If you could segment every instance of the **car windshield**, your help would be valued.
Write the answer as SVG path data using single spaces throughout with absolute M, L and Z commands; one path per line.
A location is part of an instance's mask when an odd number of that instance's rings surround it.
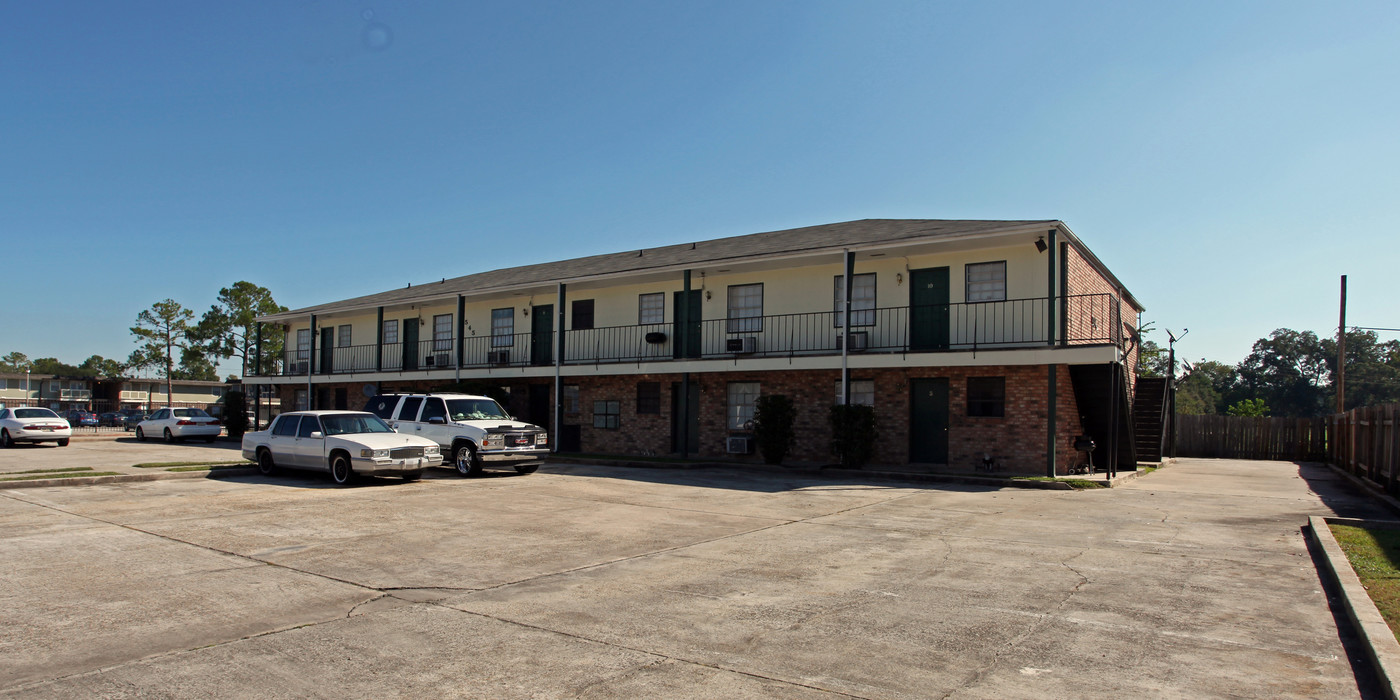
M 446 401 L 449 415 L 453 421 L 477 420 L 486 419 L 509 419 L 508 415 L 494 400 L 488 398 L 484 399 L 450 399 Z
M 206 418 L 211 416 L 203 410 L 196 408 L 182 408 L 173 410 L 173 415 L 177 417 L 196 418 Z
M 376 415 L 367 413 L 363 414 L 347 414 L 323 415 L 320 419 L 326 436 L 345 434 L 374 433 L 387 433 L 394 432 L 392 428 Z
M 16 418 L 58 418 L 59 416 L 49 409 L 37 408 L 21 408 L 13 410 Z

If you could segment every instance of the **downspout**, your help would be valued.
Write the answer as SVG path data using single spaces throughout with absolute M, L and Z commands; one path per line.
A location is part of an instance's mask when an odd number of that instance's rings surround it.
M 850 379 L 848 363 L 848 349 L 851 342 L 852 333 L 851 312 L 851 294 L 853 286 L 854 253 L 846 248 L 843 252 L 844 264 L 844 272 L 842 288 L 842 318 L 843 334 L 841 346 L 841 371 L 842 405 L 850 406 Z
M 683 273 L 683 287 L 677 322 L 679 331 L 676 339 L 680 344 L 680 353 L 683 358 L 688 359 L 689 323 L 689 300 L 691 292 L 691 270 L 687 269 Z M 689 416 L 690 375 L 687 370 L 682 376 L 682 393 L 679 405 L 679 416 L 678 433 L 680 445 L 680 451 L 682 459 L 689 459 L 689 432 L 688 428 Z
M 316 314 L 310 314 L 309 346 L 307 368 L 307 375 L 308 409 L 315 409 L 315 397 L 312 388 L 312 382 L 313 370 L 316 360 L 316 341 L 318 333 L 316 327 Z
M 566 300 L 566 285 L 561 282 L 558 286 L 558 327 L 555 334 L 554 351 L 555 368 L 554 389 L 554 407 L 553 434 L 551 438 L 550 448 L 553 453 L 558 453 L 562 429 L 563 408 L 562 401 L 562 367 L 565 348 L 565 318 L 564 311 Z
M 1052 356 L 1048 365 L 1046 459 L 1046 477 L 1055 478 L 1057 471 L 1057 380 L 1057 370 L 1056 359 Z M 1056 264 L 1055 260 L 1057 228 L 1053 228 L 1048 231 L 1047 260 L 1047 346 L 1052 348 L 1055 344 L 1055 326 Z

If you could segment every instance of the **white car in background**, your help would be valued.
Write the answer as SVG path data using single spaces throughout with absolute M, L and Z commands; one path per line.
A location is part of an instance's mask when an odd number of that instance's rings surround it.
M 174 442 L 194 437 L 201 438 L 211 443 L 218 437 L 222 430 L 221 422 L 199 408 L 175 408 L 168 407 L 159 409 L 136 426 L 136 438 L 143 441 L 149 437 L 159 436 L 167 442 Z
M 71 426 L 66 420 L 51 410 L 37 407 L 0 408 L 0 447 L 10 448 L 21 442 L 56 442 L 58 446 L 68 446 L 72 433 Z
M 418 480 L 425 468 L 440 465 L 442 458 L 439 446 L 434 441 L 415 435 L 398 433 L 376 415 L 367 412 L 318 410 L 283 413 L 274 420 L 267 430 L 247 433 L 243 437 L 241 447 L 243 458 L 256 461 L 261 474 L 270 475 L 279 467 L 329 472 L 335 484 L 348 484 L 356 475 L 397 475 L 408 481 Z

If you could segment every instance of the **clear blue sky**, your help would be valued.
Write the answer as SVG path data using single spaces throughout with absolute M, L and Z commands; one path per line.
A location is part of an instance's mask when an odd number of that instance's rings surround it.
M 1397 328 L 1395 211 L 1400 186 L 1400 2 L 1007 3 L 975 2 L 397 2 L 288 0 L 284 2 L 19 2 L 7 4 L 0 27 L 0 230 L 6 264 L 0 283 L 0 349 L 77 363 L 93 354 L 123 359 L 136 347 L 128 330 L 139 311 L 168 296 L 202 314 L 221 287 L 247 278 L 293 308 L 376 292 L 408 283 L 596 253 L 862 218 L 1062 219 L 1118 274 L 1161 328 L 1191 328 L 1180 354 L 1234 362 L 1278 326 L 1332 333 L 1337 321 L 1338 275 L 1350 275 L 1350 323 Z

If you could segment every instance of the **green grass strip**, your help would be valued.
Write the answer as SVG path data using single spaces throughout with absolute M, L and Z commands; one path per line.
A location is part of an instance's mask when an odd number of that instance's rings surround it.
M 115 472 L 77 472 L 73 473 L 61 473 L 39 474 L 25 476 L 12 478 L 0 478 L 0 482 L 10 482 L 28 480 L 77 478 L 98 476 L 121 475 L 121 473 Z
M 1400 530 L 1358 527 L 1333 523 L 1330 528 L 1364 586 L 1390 628 L 1393 634 L 1400 630 L 1400 568 L 1396 567 L 1400 559 Z
M 238 465 L 230 465 L 226 464 L 222 465 L 186 466 L 169 468 L 165 471 L 174 472 L 211 471 L 216 471 L 238 469 L 249 467 L 252 463 Z
M 162 462 L 154 463 L 139 463 L 131 466 L 138 468 L 160 468 L 183 467 L 238 466 L 252 464 L 252 462 L 244 460 L 226 460 L 222 461 L 203 462 L 193 461 Z
M 0 473 L 0 478 L 13 475 L 58 473 L 69 472 L 93 471 L 91 467 L 71 467 L 69 468 L 38 469 L 10 472 L 6 472 Z
M 1057 478 L 1038 476 L 1036 477 L 1011 477 L 1012 480 L 1049 482 L 1058 482 L 1068 484 L 1071 488 L 1078 489 L 1091 489 L 1108 488 L 1107 482 L 1096 481 L 1085 479 Z

